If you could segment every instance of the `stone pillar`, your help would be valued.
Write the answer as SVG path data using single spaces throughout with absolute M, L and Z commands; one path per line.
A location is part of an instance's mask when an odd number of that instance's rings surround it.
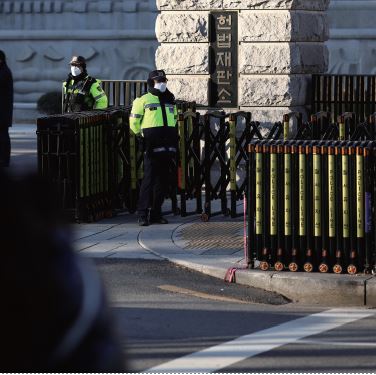
M 156 30 L 157 40 L 161 43 L 156 52 L 156 66 L 160 69 L 164 69 L 170 78 L 169 84 L 177 97 L 187 100 L 195 100 L 202 105 L 208 105 L 208 92 L 210 75 L 209 58 L 209 13 L 216 10 L 238 11 L 238 68 L 232 74 L 238 74 L 238 107 L 232 110 L 244 110 L 252 112 L 254 119 L 262 122 L 281 120 L 283 114 L 292 111 L 304 111 L 310 103 L 309 88 L 311 74 L 326 72 L 328 64 L 328 52 L 324 43 L 328 38 L 327 18 L 325 13 L 330 0 L 157 0 L 157 6 L 160 12 L 156 22 Z

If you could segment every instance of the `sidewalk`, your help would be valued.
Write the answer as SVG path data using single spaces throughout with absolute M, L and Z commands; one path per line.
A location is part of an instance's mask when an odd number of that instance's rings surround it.
M 213 216 L 209 222 L 202 222 L 197 214 L 183 218 L 179 216 L 165 215 L 170 224 L 162 225 L 152 225 L 148 227 L 138 227 L 136 215 L 122 214 L 113 218 L 90 224 L 73 224 L 75 249 L 81 254 L 90 257 L 129 259 L 165 259 L 182 266 L 216 277 L 224 279 L 229 268 L 236 268 L 235 279 L 237 283 L 280 293 L 295 302 L 305 304 L 327 306 L 339 306 L 376 307 L 376 277 L 369 275 L 343 275 L 297 272 L 298 273 L 252 270 L 244 268 L 244 259 L 243 236 L 244 226 L 242 218 L 232 219 L 221 215 Z
M 37 128 L 36 124 L 13 124 L 9 129 L 9 133 L 11 137 L 13 136 L 26 135 L 34 137 L 36 137 L 36 132 Z

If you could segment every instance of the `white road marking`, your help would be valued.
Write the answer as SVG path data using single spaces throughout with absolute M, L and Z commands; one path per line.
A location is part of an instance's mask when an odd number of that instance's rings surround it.
M 336 346 L 353 347 L 374 348 L 376 348 L 376 342 L 371 343 L 369 342 L 350 342 L 352 341 L 346 342 L 339 341 L 319 340 L 306 340 L 304 339 L 299 341 L 299 343 L 306 344 L 324 346 Z
M 277 326 L 247 335 L 238 338 L 176 359 L 146 370 L 145 372 L 152 373 L 209 373 L 221 370 L 236 363 L 287 344 L 294 343 L 303 338 L 321 333 L 367 317 L 374 316 L 376 312 L 372 311 L 352 309 L 333 309 L 311 315 L 284 323 Z
M 168 291 L 185 295 L 206 299 L 218 301 L 247 304 L 249 302 L 229 297 L 217 295 L 210 294 L 192 290 L 175 286 L 173 285 L 161 285 L 157 287 L 162 290 Z

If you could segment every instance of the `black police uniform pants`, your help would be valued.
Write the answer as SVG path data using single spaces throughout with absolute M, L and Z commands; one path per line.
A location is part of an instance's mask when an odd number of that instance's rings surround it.
M 160 152 L 156 153 L 144 153 L 144 177 L 141 184 L 139 199 L 137 208 L 139 215 L 147 215 L 149 209 L 151 209 L 150 215 L 152 219 L 161 217 L 161 207 L 166 196 L 171 182 L 174 175 L 173 168 L 175 155 L 167 152 Z
M 10 162 L 11 148 L 11 144 L 9 134 L 9 128 L 7 127 L 5 128 L 0 128 L 0 167 L 8 167 Z

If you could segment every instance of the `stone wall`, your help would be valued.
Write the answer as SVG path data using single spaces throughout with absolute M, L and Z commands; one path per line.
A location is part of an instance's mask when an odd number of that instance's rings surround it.
M 267 1 L 253 0 L 173 0 L 157 0 L 157 6 L 161 13 L 157 16 L 156 27 L 157 40 L 161 43 L 156 54 L 156 64 L 158 68 L 166 70 L 170 77 L 169 86 L 185 100 L 195 100 L 204 105 L 208 105 L 209 67 L 209 12 L 215 10 L 238 11 L 239 64 L 234 74 L 239 76 L 238 93 L 239 101 L 238 108 L 254 112 L 254 118 L 261 120 L 266 117 L 270 120 L 281 119 L 281 115 L 288 111 L 303 110 L 309 102 L 308 91 L 311 73 L 325 73 L 328 65 L 328 51 L 324 43 L 328 38 L 328 28 L 326 14 L 329 0 L 271 0 Z
M 101 79 L 145 79 L 149 71 L 155 68 L 155 51 L 157 46 L 154 27 L 157 10 L 154 0 L 101 1 L 77 0 L 53 1 L 16 0 L 12 1 L 0 1 L 0 49 L 5 50 L 15 81 L 15 120 L 34 120 L 38 114 L 35 112 L 36 102 L 41 95 L 49 91 L 61 90 L 61 83 L 66 77 L 69 71 L 68 63 L 72 55 L 82 55 L 87 58 L 89 74 Z

